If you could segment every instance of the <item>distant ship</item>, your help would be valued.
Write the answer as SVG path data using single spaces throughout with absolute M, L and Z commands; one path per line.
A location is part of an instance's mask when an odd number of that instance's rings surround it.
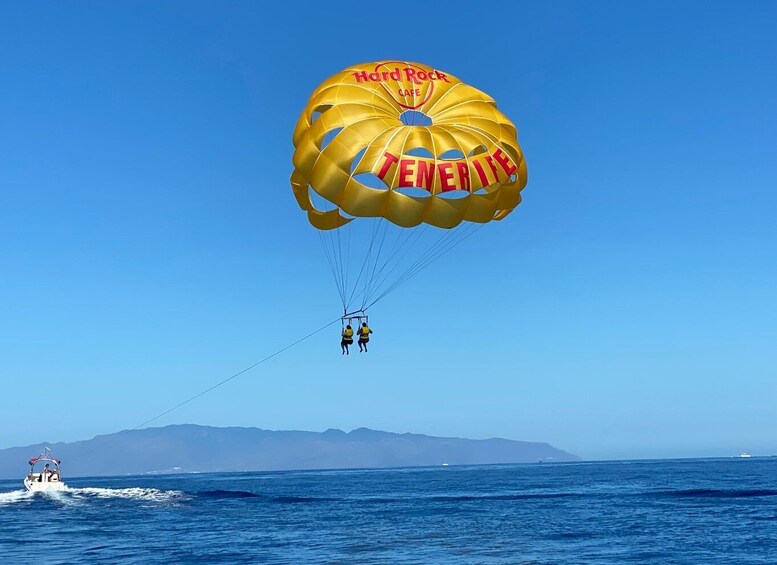
M 741 452 L 738 457 L 741 458 L 749 458 L 753 457 L 748 453 L 746 452 Z

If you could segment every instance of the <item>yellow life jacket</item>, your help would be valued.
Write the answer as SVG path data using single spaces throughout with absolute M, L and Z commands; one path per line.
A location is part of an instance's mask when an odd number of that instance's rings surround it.
M 347 341 L 352 341 L 353 339 L 354 331 L 351 329 L 346 329 L 342 331 L 344 332 L 342 334 L 343 338 Z
M 359 328 L 360 336 L 363 339 L 369 339 L 369 335 L 371 331 L 369 327 L 363 326 Z

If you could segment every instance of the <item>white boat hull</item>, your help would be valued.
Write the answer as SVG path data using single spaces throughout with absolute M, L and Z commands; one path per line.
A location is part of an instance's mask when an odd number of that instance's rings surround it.
M 24 484 L 25 489 L 30 492 L 60 492 L 66 490 L 67 488 L 64 482 L 59 481 L 43 482 L 39 482 L 25 477 Z

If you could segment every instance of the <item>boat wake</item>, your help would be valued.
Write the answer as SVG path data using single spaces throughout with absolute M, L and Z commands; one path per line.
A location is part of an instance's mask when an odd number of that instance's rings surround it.
M 0 493 L 0 507 L 20 502 L 31 499 L 34 495 L 34 494 L 25 490 L 15 490 L 17 491 L 4 492 Z
M 162 503 L 181 499 L 185 497 L 184 492 L 173 490 L 162 490 L 154 488 L 141 488 L 137 487 L 116 489 L 106 488 L 69 488 L 67 492 L 77 498 L 119 499 L 125 499 L 152 502 L 160 502 Z
M 152 488 L 122 488 L 118 489 L 106 488 L 68 488 L 62 491 L 54 492 L 29 492 L 25 490 L 19 490 L 0 493 L 0 507 L 17 503 L 28 502 L 37 499 L 53 501 L 66 505 L 71 505 L 95 499 L 120 499 L 156 503 L 165 503 L 184 499 L 186 495 L 181 491 L 169 490 L 163 490 Z

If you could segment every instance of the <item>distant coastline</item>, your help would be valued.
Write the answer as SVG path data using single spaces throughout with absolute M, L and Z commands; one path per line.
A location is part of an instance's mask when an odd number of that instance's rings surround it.
M 44 443 L 0 450 L 0 480 L 20 477 L 26 470 L 26 462 L 48 445 L 61 460 L 65 477 L 144 474 L 300 470 L 315 469 L 378 468 L 448 465 L 461 465 L 579 461 L 580 457 L 542 442 L 529 442 L 496 438 L 481 440 L 406 433 L 402 434 L 361 428 L 346 432 L 336 429 L 320 432 L 298 431 L 275 431 L 243 427 L 213 427 L 187 424 L 118 432 L 78 442 Z

